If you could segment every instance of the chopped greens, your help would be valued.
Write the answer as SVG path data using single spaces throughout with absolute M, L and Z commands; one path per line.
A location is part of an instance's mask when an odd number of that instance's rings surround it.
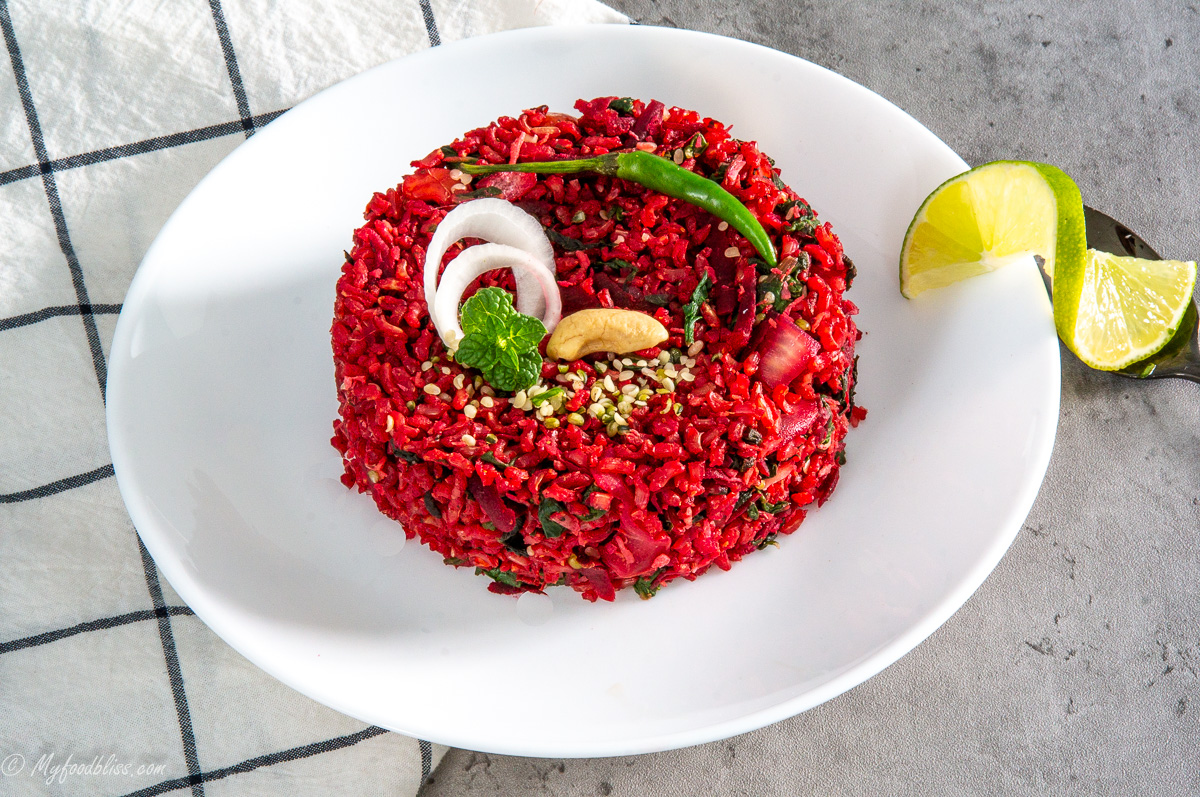
M 807 292 L 807 285 L 799 274 L 808 267 L 808 255 L 801 252 L 802 258 L 784 258 L 777 269 L 767 271 L 759 280 L 757 290 L 757 304 L 768 303 L 776 311 L 783 312 L 791 302 L 804 296 Z
M 562 502 L 544 495 L 539 502 L 538 516 L 543 532 L 547 538 L 557 538 L 567 531 L 565 527 L 553 520 L 551 516 L 558 513 L 570 514 L 568 506 Z M 579 519 L 585 522 L 593 521 L 607 514 L 606 510 L 589 507 L 587 511 Z M 596 489 L 593 485 L 586 490 L 583 496 L 583 500 Z
M 589 507 L 588 511 L 580 518 L 582 521 L 586 522 L 595 520 L 607 514 L 607 510 Z
M 455 194 L 455 198 L 459 200 L 495 197 L 501 197 L 502 191 L 498 186 L 486 186 L 472 191 L 459 193 Z
M 759 540 L 755 543 L 757 550 L 762 550 L 769 546 L 774 546 L 778 547 L 777 537 L 777 533 L 771 532 L 764 537 L 763 539 Z
M 564 390 L 562 387 L 555 387 L 547 390 L 534 396 L 529 397 L 529 401 L 534 407 L 538 407 L 545 403 L 555 396 L 563 394 Z
M 634 590 L 643 600 L 647 600 L 653 597 L 658 592 L 658 586 L 654 585 L 652 581 L 643 577 L 638 577 L 634 584 Z
M 734 509 L 734 513 L 745 506 L 749 520 L 757 520 L 762 513 L 771 514 L 777 514 L 786 510 L 792 505 L 787 500 L 776 503 L 769 502 L 762 493 L 756 490 L 748 490 L 741 493 Z
M 504 472 L 510 465 L 501 461 L 491 452 L 485 452 L 481 457 L 482 460 L 491 464 L 497 468 L 500 472 Z
M 586 522 L 594 520 L 607 514 L 607 510 L 600 509 L 588 506 L 588 511 L 580 519 Z M 587 498 L 592 494 L 600 491 L 596 485 L 592 484 L 587 487 L 582 494 L 581 498 L 581 502 L 587 506 Z
M 771 503 L 763 496 L 760 501 L 762 511 L 771 514 L 777 514 L 789 508 L 791 502 L 783 501 L 776 503 Z
M 513 587 L 522 586 L 511 573 L 504 571 L 499 568 L 487 569 L 476 567 L 475 572 L 476 575 L 486 575 L 498 582 Z
M 682 154 L 685 159 L 695 158 L 704 152 L 708 145 L 707 141 L 701 133 L 697 132 L 682 148 Z
M 514 552 L 523 556 L 528 555 L 527 546 L 522 534 L 518 531 L 515 531 L 501 538 L 501 542 L 505 547 Z
M 547 538 L 556 538 L 562 535 L 567 529 L 551 519 L 551 515 L 558 513 L 563 513 L 567 512 L 567 506 L 558 500 L 543 496 L 539 505 L 538 516 L 543 532 Z
M 656 594 L 661 585 L 656 583 L 661 576 L 665 573 L 667 568 L 664 567 L 657 570 L 648 577 L 638 577 L 634 585 L 635 592 L 644 600 L 648 600 Z
M 700 315 L 700 307 L 707 299 L 712 284 L 709 277 L 706 273 L 693 292 L 691 299 L 684 307 L 684 319 L 685 341 L 689 346 L 694 343 L 694 326 Z
M 807 203 L 802 200 L 789 200 L 776 207 L 775 211 L 778 215 L 786 220 L 789 212 L 794 208 L 798 210 L 798 214 L 785 227 L 784 232 L 795 235 L 806 236 L 812 236 L 815 229 L 819 223 L 815 213 Z
M 409 464 L 418 464 L 424 460 L 417 454 L 401 449 L 393 443 L 389 442 L 388 447 L 389 453 Z
M 634 111 L 634 100 L 630 96 L 611 100 L 608 107 L 620 114 L 627 115 L 632 115 Z
M 607 268 L 615 268 L 619 270 L 628 269 L 635 270 L 635 266 L 628 261 L 620 258 L 613 258 L 599 264 Z
M 831 417 L 827 422 L 826 435 L 821 445 L 821 448 L 826 448 L 830 443 L 832 439 L 835 427 L 834 421 Z
M 437 519 L 441 519 L 442 515 L 442 511 L 430 493 L 426 492 L 423 497 L 423 502 L 426 509 L 433 518 Z
M 583 251 L 598 248 L 604 244 L 598 242 L 588 243 L 580 240 L 563 234 L 549 227 L 545 227 L 544 230 L 546 235 L 551 241 L 555 245 L 567 252 Z
M 517 312 L 513 307 L 511 294 L 499 288 L 489 287 L 479 291 L 462 306 L 461 320 L 465 335 L 454 357 L 460 364 L 479 369 L 485 378 L 493 387 L 507 391 L 522 390 L 534 384 L 540 374 L 542 358 L 538 350 L 539 343 L 546 334 L 546 329 L 540 320 Z

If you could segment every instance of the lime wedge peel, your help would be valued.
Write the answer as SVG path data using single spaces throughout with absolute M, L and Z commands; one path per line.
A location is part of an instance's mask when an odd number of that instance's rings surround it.
M 1056 283 L 1054 294 L 1057 324 L 1059 304 L 1069 304 L 1077 310 L 1070 336 L 1060 335 L 1068 347 L 1088 366 L 1102 370 L 1117 370 L 1154 355 L 1168 343 L 1178 329 L 1191 301 L 1197 277 L 1196 262 L 1137 259 L 1089 249 L 1085 266 L 1075 294 L 1069 294 L 1065 279 L 1062 286 Z

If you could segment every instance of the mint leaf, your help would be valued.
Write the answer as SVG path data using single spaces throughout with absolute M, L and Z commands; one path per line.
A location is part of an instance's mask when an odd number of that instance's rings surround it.
M 509 338 L 513 346 L 521 350 L 535 349 L 546 334 L 546 328 L 539 319 L 518 313 L 514 313 L 510 326 Z
M 458 349 L 455 353 L 455 360 L 460 364 L 485 370 L 494 367 L 499 360 L 501 352 L 487 341 L 483 336 L 477 335 L 473 336 L 469 335 L 461 341 Z
M 498 331 L 506 327 L 508 317 L 514 314 L 511 294 L 499 288 L 483 288 L 465 302 L 461 312 L 461 324 L 466 335 L 474 333 L 495 336 Z
M 504 351 L 497 362 L 489 370 L 484 370 L 484 378 L 497 389 L 513 392 L 527 388 L 536 382 L 541 370 L 542 358 L 535 348 L 535 350 L 518 354 L 510 351 Z
M 461 322 L 465 335 L 455 354 L 456 361 L 463 365 L 479 369 L 487 381 L 495 388 L 507 391 L 522 390 L 534 384 L 540 374 L 542 359 L 538 351 L 538 345 L 547 332 L 541 320 L 519 313 L 513 308 L 512 297 L 508 292 L 498 288 L 483 288 L 465 302 L 461 312 Z
M 700 315 L 700 307 L 707 299 L 711 285 L 709 277 L 706 273 L 693 292 L 691 299 L 684 307 L 684 319 L 685 341 L 688 346 L 694 343 L 694 326 Z

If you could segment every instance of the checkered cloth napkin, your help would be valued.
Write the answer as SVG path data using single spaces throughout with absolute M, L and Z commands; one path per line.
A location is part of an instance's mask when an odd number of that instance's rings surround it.
M 242 659 L 199 621 L 163 579 L 137 536 L 116 489 L 105 436 L 104 395 L 108 349 L 126 289 L 146 249 L 175 206 L 223 156 L 297 102 L 328 85 L 382 62 L 447 41 L 509 28 L 566 22 L 627 22 L 626 18 L 593 0 L 402 0 L 385 4 L 344 0 L 54 0 L 0 0 L 0 20 L 6 57 L 0 58 L 0 552 L 0 795 L 52 794 L 336 795 L 413 795 L 445 751 L 341 715 L 292 691 Z

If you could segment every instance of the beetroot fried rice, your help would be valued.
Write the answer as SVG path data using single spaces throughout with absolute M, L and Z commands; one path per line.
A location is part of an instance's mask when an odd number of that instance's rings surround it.
M 332 337 L 340 412 L 332 442 L 345 458 L 344 484 L 370 494 L 382 511 L 452 564 L 489 576 L 492 592 L 515 593 L 566 584 L 590 600 L 613 600 L 617 589 L 632 587 L 645 599 L 676 578 L 693 579 L 715 565 L 722 568 L 798 529 L 810 507 L 823 503 L 837 484 L 847 431 L 866 415 L 854 402 L 856 307 L 843 296 L 855 273 L 835 234 L 789 186 L 755 143 L 732 138 L 726 125 L 692 111 L 626 98 L 605 97 L 576 103 L 577 117 L 535 108 L 476 129 L 418 161 L 400 185 L 371 198 L 338 283 Z M 539 219 L 554 247 L 564 314 L 590 307 L 623 307 L 655 316 L 670 333 L 663 345 L 629 355 L 592 354 L 570 364 L 543 360 L 540 385 L 515 395 L 492 389 L 475 370 L 456 364 L 431 323 L 422 286 L 425 249 L 440 220 L 457 205 L 486 195 L 506 199 Z M 461 162 L 512 163 L 575 158 L 635 149 L 651 151 L 720 183 L 756 215 L 779 252 L 779 267 L 770 269 L 744 237 L 704 210 L 612 176 L 504 173 L 473 179 L 455 168 Z M 711 285 L 694 326 L 694 343 L 686 341 L 685 308 L 706 276 Z M 514 289 L 512 272 L 492 270 L 471 286 Z M 601 405 L 626 411 L 617 425 L 594 409 Z M 556 400 L 531 407 L 533 393 L 552 391 Z M 446 263 L 474 239 L 452 245 Z

